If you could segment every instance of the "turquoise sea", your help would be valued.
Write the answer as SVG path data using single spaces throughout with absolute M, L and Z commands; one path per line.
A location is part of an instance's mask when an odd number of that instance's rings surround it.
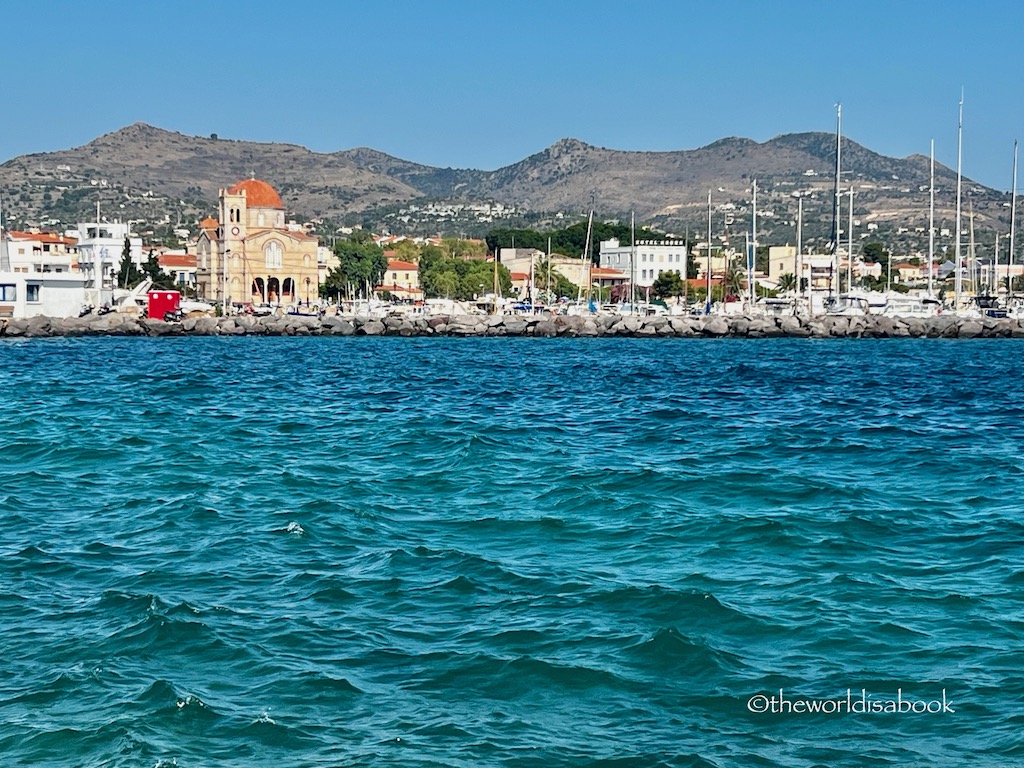
M 0 342 L 0 764 L 28 766 L 491 766 L 503 768 L 701 766 L 1007 766 L 1024 764 L 1024 473 L 1024 348 L 1019 341 L 268 338 L 83 338 Z M 929 706 L 944 696 L 950 712 L 851 711 L 850 702 Z

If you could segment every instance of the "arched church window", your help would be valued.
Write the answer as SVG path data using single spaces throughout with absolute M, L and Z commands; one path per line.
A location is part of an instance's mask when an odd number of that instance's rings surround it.
M 283 250 L 281 245 L 277 240 L 272 240 L 266 244 L 264 248 L 265 264 L 266 268 L 281 268 L 283 259 Z

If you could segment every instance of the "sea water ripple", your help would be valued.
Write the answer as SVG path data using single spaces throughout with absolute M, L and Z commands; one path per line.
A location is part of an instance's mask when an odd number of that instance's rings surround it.
M 818 340 L 109 338 L 1 343 L 0 538 L 0 753 L 12 764 L 124 766 L 716 766 L 1009 765 L 1023 762 L 1024 665 L 1024 411 L 1017 394 L 1024 369 L 1018 341 Z M 932 700 L 944 690 L 957 710 L 943 715 L 751 713 L 749 697 L 781 690 L 793 698 L 828 699 L 854 692 Z

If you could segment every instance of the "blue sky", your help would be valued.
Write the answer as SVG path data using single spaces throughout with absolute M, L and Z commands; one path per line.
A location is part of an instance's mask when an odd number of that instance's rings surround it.
M 826 0 L 674 2 L 396 0 L 274 3 L 263 0 L 157 3 L 120 0 L 11 0 L 2 6 L 5 115 L 0 126 L 0 162 L 22 154 L 73 147 L 138 120 L 187 134 L 299 144 L 323 152 L 366 146 L 429 165 L 493 169 L 516 162 L 566 136 L 621 150 L 690 150 L 729 135 L 764 141 L 784 132 L 835 131 L 835 103 L 843 102 L 844 134 L 879 153 L 896 156 L 927 152 L 933 137 L 938 161 L 956 167 L 957 102 L 964 87 L 964 175 L 1002 190 L 1011 187 L 1012 145 L 1024 125 L 1018 37 L 1024 26 L 1024 4 L 981 0 L 968 4 L 950 0 L 841 3 Z

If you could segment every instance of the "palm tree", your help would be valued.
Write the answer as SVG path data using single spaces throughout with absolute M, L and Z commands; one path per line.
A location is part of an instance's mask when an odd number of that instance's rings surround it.
M 728 268 L 724 279 L 726 295 L 738 296 L 742 295 L 745 284 L 745 272 L 736 265 L 732 264 Z
M 784 293 L 795 291 L 797 283 L 795 275 L 791 273 L 785 273 L 779 276 L 778 285 L 779 291 Z
M 542 291 L 549 296 L 554 295 L 553 287 L 557 287 L 560 278 L 562 277 L 558 271 L 552 267 L 548 257 L 544 257 L 535 262 L 533 280 L 534 278 L 534 286 Z

